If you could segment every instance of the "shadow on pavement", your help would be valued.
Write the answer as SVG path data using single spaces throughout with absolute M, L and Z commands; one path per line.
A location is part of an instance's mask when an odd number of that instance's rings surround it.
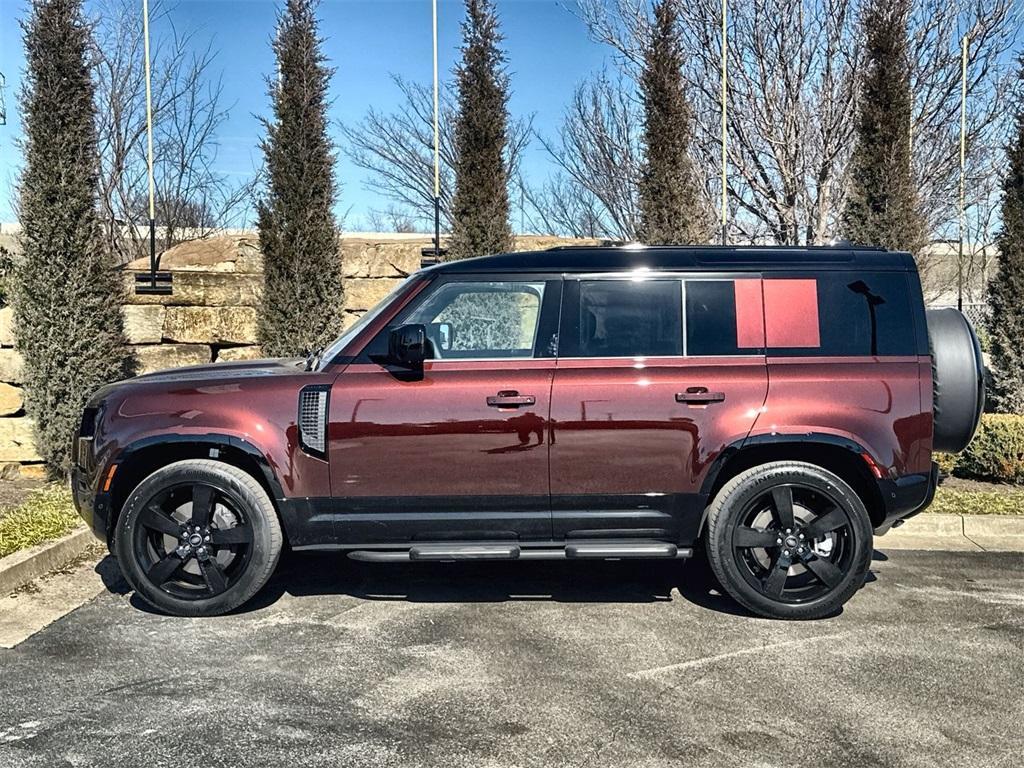
M 644 603 L 669 602 L 680 597 L 697 606 L 720 613 L 757 618 L 724 594 L 703 561 L 544 561 L 472 563 L 372 563 L 353 561 L 339 553 L 298 553 L 285 550 L 273 578 L 254 598 L 233 613 L 244 613 L 266 609 L 286 594 L 297 597 L 324 595 L 349 596 L 366 600 L 426 603 L 463 602 L 551 601 L 567 603 Z M 122 595 L 131 592 L 113 557 L 106 557 L 96 568 L 109 592 Z M 146 612 L 157 612 L 134 594 L 131 605 Z M 885 561 L 888 556 L 876 551 L 872 560 Z M 869 571 L 866 586 L 878 580 L 874 573 Z

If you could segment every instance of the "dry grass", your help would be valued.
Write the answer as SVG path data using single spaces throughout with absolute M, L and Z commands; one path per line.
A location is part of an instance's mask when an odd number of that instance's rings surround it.
M 52 484 L 32 493 L 23 503 L 7 511 L 0 520 L 0 557 L 60 537 L 79 525 L 81 521 L 74 510 L 70 490 L 62 484 Z
M 965 490 L 954 488 L 939 487 L 932 504 L 926 511 L 930 513 L 982 515 L 1024 515 L 1024 493 L 987 490 L 983 491 Z

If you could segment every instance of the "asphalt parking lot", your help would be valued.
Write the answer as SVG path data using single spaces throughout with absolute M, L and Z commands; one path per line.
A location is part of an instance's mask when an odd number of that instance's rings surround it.
M 1015 554 L 895 552 L 876 554 L 871 580 L 839 616 L 814 623 L 785 623 L 752 618 L 672 562 L 365 565 L 330 556 L 293 555 L 255 603 L 231 617 L 189 620 L 156 615 L 127 593 L 109 560 L 99 567 L 109 590 L 15 648 L 0 651 L 0 765 L 5 766 L 537 766 L 946 766 L 1018 766 L 1024 759 L 1024 557 Z

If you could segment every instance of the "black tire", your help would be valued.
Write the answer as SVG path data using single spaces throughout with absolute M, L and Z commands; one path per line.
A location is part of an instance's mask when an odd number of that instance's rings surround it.
M 716 495 L 709 508 L 704 542 L 712 569 L 726 592 L 745 608 L 761 616 L 783 619 L 814 619 L 833 615 L 865 582 L 873 550 L 873 530 L 867 510 L 853 489 L 838 476 L 811 463 L 790 461 L 768 463 L 745 471 L 728 481 Z
M 933 409 L 934 427 L 933 450 L 957 454 L 970 443 L 978 427 L 985 402 L 985 377 L 983 360 L 979 341 L 968 319 L 956 309 L 946 308 L 926 311 L 930 348 L 932 355 Z
M 115 532 L 115 549 L 123 574 L 139 596 L 161 611 L 178 616 L 212 616 L 226 613 L 248 601 L 265 584 L 276 567 L 284 540 L 275 508 L 262 486 L 251 475 L 236 467 L 213 460 L 188 460 L 172 463 L 151 474 L 133 490 L 126 503 Z

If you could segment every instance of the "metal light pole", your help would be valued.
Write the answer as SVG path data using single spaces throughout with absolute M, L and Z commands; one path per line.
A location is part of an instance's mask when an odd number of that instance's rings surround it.
M 438 44 L 437 21 L 437 0 L 432 0 L 433 55 L 433 130 L 434 152 L 434 257 L 440 259 L 440 190 L 439 167 L 439 99 L 438 76 Z
M 152 104 L 151 83 L 151 66 L 148 0 L 143 0 L 144 71 L 145 77 L 147 143 L 148 199 L 150 256 L 150 272 L 148 279 L 143 275 L 136 275 L 136 294 L 171 294 L 171 276 L 167 273 L 157 273 L 158 262 L 156 254 L 155 229 L 155 193 Z
M 722 6 L 721 19 L 722 23 L 721 34 L 721 140 L 721 229 L 722 246 L 727 244 L 728 211 L 727 204 L 727 0 L 722 0 Z
M 969 37 L 965 35 L 962 40 L 961 64 L 962 66 L 959 158 L 960 168 L 959 191 L 959 232 L 958 255 L 958 280 L 957 309 L 962 312 L 963 306 L 963 274 L 964 238 L 966 225 L 965 202 L 966 131 L 967 70 Z
M 146 152 L 145 157 L 150 185 L 150 270 L 157 271 L 157 212 L 156 197 L 154 193 L 153 166 L 153 92 L 152 77 L 150 73 L 150 0 L 142 0 L 142 45 L 145 51 L 145 132 Z

